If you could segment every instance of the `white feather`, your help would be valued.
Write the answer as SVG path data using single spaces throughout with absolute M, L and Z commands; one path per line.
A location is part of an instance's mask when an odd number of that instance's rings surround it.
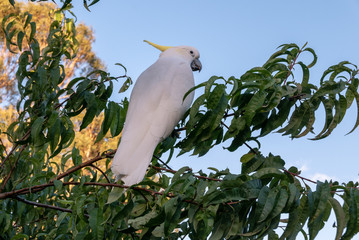
M 124 181 L 125 185 L 132 185 L 141 181 L 145 174 L 146 170 L 150 163 L 156 146 L 171 133 L 193 101 L 194 93 L 189 94 L 183 102 L 183 98 L 186 92 L 195 85 L 192 70 L 190 65 L 194 59 L 199 57 L 198 51 L 190 47 L 174 47 L 167 50 L 160 55 L 159 59 L 139 76 L 132 91 L 124 128 L 121 141 L 113 160 L 111 168 L 113 172 L 117 177 Z M 195 56 L 189 54 L 189 51 L 195 52 Z

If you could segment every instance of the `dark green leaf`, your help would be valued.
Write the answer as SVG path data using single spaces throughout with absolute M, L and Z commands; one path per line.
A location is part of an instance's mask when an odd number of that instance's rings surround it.
M 355 123 L 353 128 L 348 134 L 352 133 L 357 127 L 359 124 L 359 93 L 353 89 L 353 88 L 350 84 L 349 88 L 353 94 L 355 98 L 357 105 L 357 116 L 356 123 Z
M 22 51 L 22 47 L 23 37 L 25 36 L 24 32 L 20 31 L 17 36 L 17 44 L 20 51 Z
M 119 91 L 119 93 L 125 92 L 130 86 L 132 83 L 133 83 L 131 78 L 129 77 L 127 77 L 126 81 L 125 81 Z
M 248 103 L 244 110 L 244 117 L 246 120 L 247 125 L 250 125 L 253 118 L 256 113 L 262 106 L 267 95 L 267 93 L 263 91 L 261 91 L 254 94 L 254 95 Z
M 328 200 L 332 207 L 335 213 L 337 221 L 337 231 L 336 235 L 335 240 L 339 240 L 341 237 L 343 233 L 345 226 L 345 213 L 340 204 L 337 200 L 332 197 L 329 197 Z
M 43 126 L 45 119 L 44 117 L 38 117 L 33 123 L 31 129 L 31 135 L 32 141 L 34 141 L 35 142 L 43 128 Z

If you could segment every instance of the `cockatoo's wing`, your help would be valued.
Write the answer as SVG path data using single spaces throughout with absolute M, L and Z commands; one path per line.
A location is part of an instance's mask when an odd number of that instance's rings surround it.
M 117 151 L 113 159 L 112 170 L 116 176 L 122 179 L 126 185 L 132 185 L 141 181 L 152 158 L 154 150 L 159 143 L 170 134 L 192 102 L 194 93 L 189 94 L 183 102 L 183 98 L 186 92 L 194 86 L 194 82 L 192 70 L 188 59 L 184 59 L 176 54 L 164 54 L 151 66 L 140 75 L 132 91 L 124 128 L 121 141 Z

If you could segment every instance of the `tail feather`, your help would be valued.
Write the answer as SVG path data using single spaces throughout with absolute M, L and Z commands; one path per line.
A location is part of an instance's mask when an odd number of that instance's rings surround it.
M 122 180 L 124 184 L 130 186 L 138 183 L 143 180 L 147 169 L 152 159 L 153 153 L 159 141 L 152 136 L 146 135 L 139 144 L 135 144 L 127 139 L 126 138 L 122 139 L 122 140 L 113 159 L 111 168 L 116 177 Z

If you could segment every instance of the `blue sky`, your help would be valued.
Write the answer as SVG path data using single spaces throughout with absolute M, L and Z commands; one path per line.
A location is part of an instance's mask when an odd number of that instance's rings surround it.
M 336 1 L 332 0 L 320 1 L 287 1 L 283 0 L 263 1 L 206 1 L 202 0 L 192 1 L 132 1 L 102 0 L 91 8 L 91 12 L 86 11 L 79 0 L 74 10 L 79 21 L 92 26 L 96 35 L 95 51 L 105 62 L 110 72 L 114 75 L 122 74 L 114 64 L 118 62 L 124 64 L 128 70 L 128 75 L 135 79 L 158 58 L 159 51 L 144 43 L 144 39 L 163 45 L 188 45 L 196 47 L 200 51 L 203 70 L 199 73 L 195 73 L 196 84 L 207 80 L 213 75 L 228 77 L 233 76 L 239 77 L 252 67 L 261 66 L 280 44 L 287 43 L 296 43 L 301 46 L 306 42 L 318 54 L 318 63 L 311 71 L 311 82 L 317 85 L 323 72 L 330 66 L 345 59 L 359 65 L 359 34 L 358 30 L 359 16 L 359 2 L 354 0 Z M 318 141 L 312 141 L 305 138 L 292 140 L 277 133 L 269 134 L 261 140 L 261 151 L 266 155 L 270 152 L 276 155 L 281 155 L 289 167 L 293 165 L 303 169 L 303 176 L 314 179 L 332 178 L 341 182 L 359 179 L 358 138 L 358 130 L 346 136 L 355 123 L 356 113 L 355 103 L 342 123 L 328 138 Z M 188 165 L 197 170 L 213 166 L 220 169 L 229 168 L 235 173 L 240 171 L 239 157 L 249 150 L 244 147 L 233 153 L 226 152 L 220 145 L 201 158 L 187 155 L 172 160 L 171 166 L 175 168 Z M 325 117 L 318 114 L 314 132 L 320 132 Z M 112 100 L 119 101 L 126 95 L 115 94 Z M 228 146 L 231 142 L 225 142 L 222 146 Z

